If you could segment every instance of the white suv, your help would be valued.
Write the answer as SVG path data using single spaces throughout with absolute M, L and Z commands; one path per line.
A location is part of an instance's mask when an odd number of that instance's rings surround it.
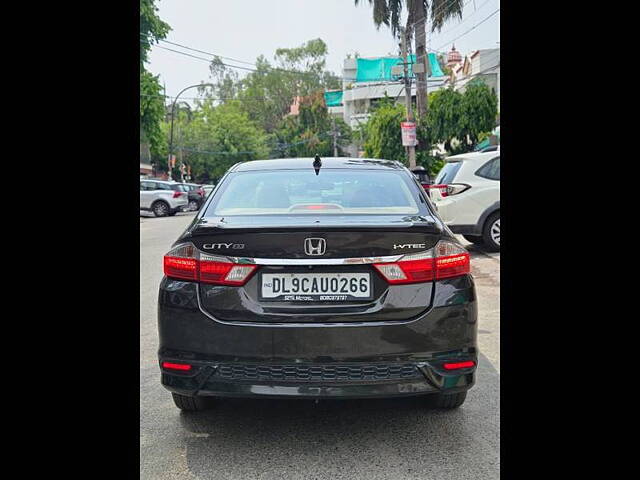
M 140 179 L 140 210 L 145 210 L 152 211 L 156 217 L 161 217 L 170 215 L 174 215 L 188 205 L 188 194 L 180 189 L 180 183 L 155 180 Z
M 436 207 L 441 218 L 454 233 L 463 235 L 465 239 L 477 244 L 484 244 L 487 249 L 493 251 L 500 251 L 500 151 L 482 153 L 469 153 L 449 157 L 430 188 L 431 198 Z

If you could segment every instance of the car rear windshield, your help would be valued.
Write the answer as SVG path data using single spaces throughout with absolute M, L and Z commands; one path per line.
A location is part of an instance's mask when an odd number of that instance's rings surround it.
M 379 170 L 365 170 L 351 171 L 344 169 L 323 169 L 318 176 L 312 168 L 307 170 L 284 170 L 239 172 L 231 174 L 224 183 L 214 202 L 207 209 L 206 216 L 316 214 L 418 214 L 419 210 L 416 200 L 417 194 L 402 172 Z
M 444 165 L 436 177 L 434 184 L 448 184 L 452 182 L 461 166 L 463 162 L 460 161 L 456 162 L 449 162 Z

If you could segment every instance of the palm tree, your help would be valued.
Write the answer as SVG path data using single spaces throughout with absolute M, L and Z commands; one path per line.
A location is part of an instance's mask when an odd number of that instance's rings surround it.
M 431 32 L 440 31 L 446 22 L 454 17 L 462 18 L 463 0 L 430 0 L 405 0 L 406 7 L 408 12 L 406 27 L 407 33 L 415 38 L 416 61 L 423 64 L 427 72 L 426 31 L 426 20 L 430 14 L 431 20 Z M 400 30 L 400 18 L 403 6 L 403 0 L 368 0 L 369 4 L 373 6 L 373 21 L 378 28 L 383 24 L 391 28 L 392 35 L 396 36 Z M 418 114 L 421 118 L 426 112 L 426 87 L 427 73 L 416 74 L 417 78 L 417 106 Z M 359 5 L 359 0 L 355 0 L 355 5 Z

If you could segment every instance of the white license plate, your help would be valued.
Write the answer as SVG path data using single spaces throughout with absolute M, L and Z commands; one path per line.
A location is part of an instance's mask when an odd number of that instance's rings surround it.
M 371 299 L 371 278 L 369 273 L 282 273 L 274 274 L 264 273 L 261 277 L 261 298 L 267 300 L 300 301 L 341 301 Z

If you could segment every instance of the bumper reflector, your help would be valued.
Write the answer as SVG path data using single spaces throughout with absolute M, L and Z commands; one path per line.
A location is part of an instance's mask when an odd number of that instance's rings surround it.
M 184 371 L 188 371 L 191 370 L 192 366 L 188 364 L 182 364 L 166 362 L 163 362 L 162 365 L 163 368 L 168 369 Z
M 473 361 L 463 361 L 465 362 L 447 363 L 443 364 L 444 369 L 449 370 L 453 370 L 467 368 L 473 367 L 476 363 Z

